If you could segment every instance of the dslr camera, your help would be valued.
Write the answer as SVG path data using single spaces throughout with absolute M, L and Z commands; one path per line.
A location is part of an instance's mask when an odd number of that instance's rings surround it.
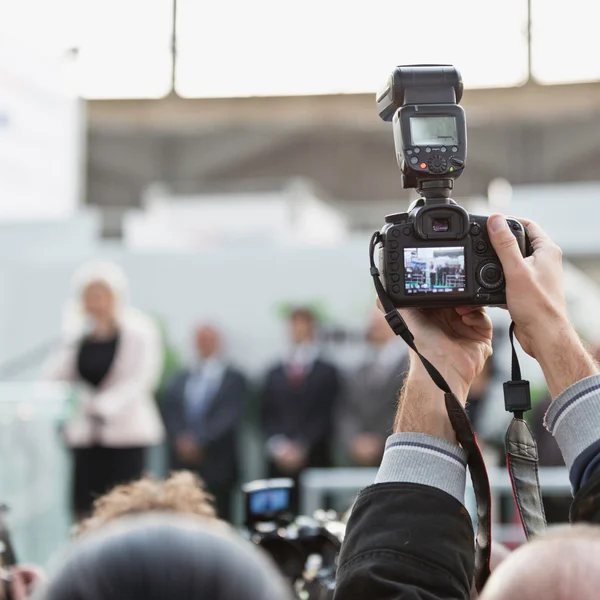
M 421 197 L 412 203 L 407 212 L 388 215 L 380 233 L 379 270 L 383 286 L 396 307 L 449 307 L 463 305 L 482 305 L 501 306 L 506 304 L 504 275 L 501 265 L 488 237 L 486 216 L 470 214 L 450 198 L 455 179 L 464 171 L 467 153 L 467 138 L 465 112 L 459 104 L 463 91 L 462 79 L 457 69 L 449 65 L 410 65 L 396 67 L 385 87 L 376 97 L 379 115 L 383 121 L 392 121 L 395 150 L 404 188 L 415 188 Z M 524 256 L 531 253 L 525 228 L 517 220 L 508 218 L 507 222 Z
M 333 598 L 338 555 L 345 531 L 345 525 L 339 521 L 336 511 L 316 511 L 312 517 L 304 516 L 297 516 L 293 506 L 295 502 L 294 483 L 291 479 L 256 480 L 241 487 L 245 496 L 246 514 L 245 524 L 247 537 L 270 555 L 282 573 L 289 581 L 297 597 L 304 600 L 328 600 Z

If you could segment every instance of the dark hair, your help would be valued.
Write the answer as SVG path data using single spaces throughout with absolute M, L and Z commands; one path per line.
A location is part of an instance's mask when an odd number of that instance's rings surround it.
M 285 600 L 291 598 L 290 589 L 270 561 L 253 545 L 223 526 L 219 528 L 195 518 L 176 515 L 148 515 L 127 517 L 95 533 L 83 537 L 75 544 L 66 560 L 41 596 L 42 600 L 130 600 L 137 597 L 146 600 Z

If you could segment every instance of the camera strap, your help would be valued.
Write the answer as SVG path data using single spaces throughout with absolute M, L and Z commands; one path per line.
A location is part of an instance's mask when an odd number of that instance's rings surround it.
M 513 414 L 513 418 L 507 430 L 505 438 L 505 444 L 507 467 L 511 481 L 514 496 L 523 528 L 527 539 L 543 532 L 546 528 L 546 520 L 543 506 L 541 488 L 539 482 L 537 445 L 530 427 L 524 419 L 522 414 L 531 409 L 530 382 L 522 379 L 520 367 L 514 343 L 514 321 L 509 327 L 509 337 L 512 351 L 511 380 L 504 383 L 504 391 L 505 409 Z
M 475 556 L 475 586 L 480 593 L 490 574 L 491 534 L 491 495 L 488 476 L 482 454 L 477 442 L 474 430 L 465 410 L 441 374 L 418 350 L 414 342 L 414 338 L 407 325 L 389 297 L 381 282 L 379 269 L 376 267 L 374 259 L 376 246 L 381 240 L 380 232 L 376 232 L 371 238 L 370 247 L 370 272 L 387 321 L 394 333 L 402 338 L 409 347 L 416 353 L 432 380 L 444 394 L 446 409 L 457 440 L 467 453 L 467 465 L 470 472 L 477 505 L 477 526 Z

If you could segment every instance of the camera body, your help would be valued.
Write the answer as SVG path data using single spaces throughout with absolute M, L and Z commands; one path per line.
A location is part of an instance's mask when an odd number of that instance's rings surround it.
M 304 516 L 297 516 L 293 507 L 295 490 L 293 479 L 272 479 L 255 481 L 242 486 L 246 499 L 246 533 L 252 542 L 258 545 L 272 557 L 282 573 L 290 582 L 297 597 L 312 600 L 328 600 L 332 598 L 335 584 L 336 562 L 345 530 L 345 525 L 338 520 L 335 511 L 316 511 L 312 517 Z
M 403 188 L 416 188 L 421 197 L 411 205 L 408 212 L 389 215 L 380 234 L 379 269 L 383 285 L 396 307 L 448 307 L 464 305 L 505 305 L 504 273 L 487 234 L 487 216 L 471 215 L 450 198 L 455 179 L 464 171 L 467 153 L 467 135 L 465 113 L 459 103 L 464 87 L 459 72 L 451 65 L 410 65 L 396 67 L 385 87 L 377 96 L 378 112 L 383 121 L 392 121 L 397 161 L 401 171 Z M 516 238 L 523 257 L 531 253 L 525 228 L 516 219 L 508 219 L 509 226 Z
M 455 204 L 426 205 L 423 200 L 418 200 L 407 213 L 402 213 L 386 216 L 386 223 L 381 232 L 379 267 L 383 284 L 396 307 L 440 307 L 470 305 L 503 306 L 506 302 L 504 287 L 504 276 L 501 265 L 491 245 L 487 230 L 487 216 L 470 215 L 465 209 Z M 518 220 L 508 218 L 507 222 L 518 242 L 522 254 L 526 255 L 526 234 L 523 226 Z

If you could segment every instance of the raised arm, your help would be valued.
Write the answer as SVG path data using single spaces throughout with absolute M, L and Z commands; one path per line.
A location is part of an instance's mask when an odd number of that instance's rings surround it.
M 474 544 L 472 523 L 464 504 L 466 469 L 466 454 L 458 445 L 446 412 L 443 394 L 432 382 L 417 358 L 411 354 L 411 365 L 398 408 L 393 435 L 388 439 L 384 456 L 375 484 L 360 494 L 352 512 L 341 554 L 335 600 L 371 600 L 375 598 L 405 598 L 429 600 L 440 598 L 462 600 L 470 597 L 474 567 Z M 402 313 L 414 336 L 417 347 L 439 370 L 461 402 L 465 403 L 469 388 L 491 353 L 491 322 L 483 310 L 464 308 L 423 312 L 411 310 Z

